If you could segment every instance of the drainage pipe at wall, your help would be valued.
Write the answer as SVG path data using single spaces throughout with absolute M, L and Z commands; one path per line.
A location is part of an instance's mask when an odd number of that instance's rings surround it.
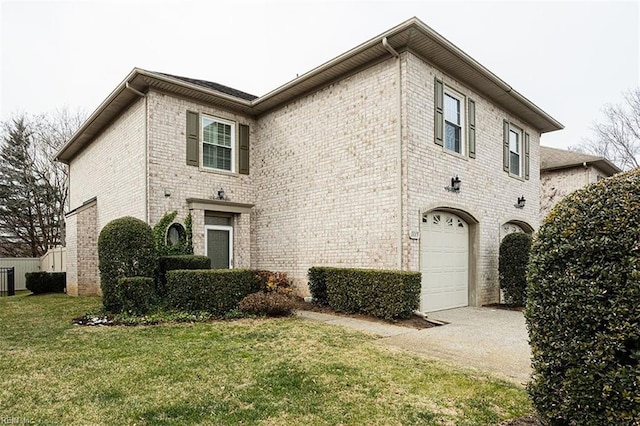
M 397 80 L 398 94 L 397 134 L 398 140 L 397 148 L 398 150 L 398 190 L 396 191 L 398 195 L 398 208 L 399 216 L 398 221 L 399 227 L 397 237 L 397 270 L 403 270 L 403 260 L 402 256 L 403 252 L 403 163 L 402 158 L 403 154 L 402 139 L 402 69 L 400 55 L 388 42 L 385 36 L 382 40 L 383 47 L 396 59 L 398 66 Z
M 148 116 L 148 107 L 147 98 L 145 94 L 134 88 L 130 86 L 128 80 L 125 84 L 125 89 L 129 90 L 140 97 L 144 99 L 144 130 L 145 154 L 144 152 L 145 160 L 145 201 L 144 205 L 145 207 L 145 211 L 144 215 L 146 218 L 147 223 L 150 223 L 149 206 L 149 176 L 148 141 L 148 128 L 147 124 Z

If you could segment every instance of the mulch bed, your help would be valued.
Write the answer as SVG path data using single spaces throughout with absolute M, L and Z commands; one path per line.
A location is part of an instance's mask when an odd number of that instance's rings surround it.
M 322 306 L 309 302 L 304 301 L 301 297 L 296 299 L 295 310 L 301 310 L 310 311 L 328 314 L 359 319 L 369 321 L 400 326 L 417 329 L 424 329 L 439 326 L 436 324 L 432 323 L 417 315 L 413 315 L 410 319 L 400 319 L 393 321 L 389 321 L 368 315 L 356 313 L 354 314 L 348 314 L 334 311 L 334 310 L 327 306 Z

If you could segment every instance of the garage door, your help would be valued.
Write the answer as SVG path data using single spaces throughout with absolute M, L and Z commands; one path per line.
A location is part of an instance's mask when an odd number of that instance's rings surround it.
M 457 216 L 447 212 L 438 211 L 423 214 L 421 225 L 420 263 L 422 275 L 421 308 L 422 312 L 429 312 L 468 305 L 468 249 L 469 239 L 467 223 Z

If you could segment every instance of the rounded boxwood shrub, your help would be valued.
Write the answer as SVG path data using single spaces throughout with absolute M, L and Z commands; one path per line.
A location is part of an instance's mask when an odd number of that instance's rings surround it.
M 526 271 L 529 259 L 531 243 L 531 236 L 524 233 L 513 233 L 505 236 L 500 245 L 499 252 L 499 275 L 500 287 L 504 294 L 506 303 L 515 306 L 524 306 L 526 299 Z
M 544 221 L 533 243 L 528 273 L 528 298 L 525 312 L 533 357 L 533 377 L 528 389 L 535 407 L 544 423 L 555 425 L 636 425 L 640 416 L 640 169 L 601 181 L 571 194 L 555 206 Z
M 109 222 L 101 231 L 98 240 L 98 252 L 101 287 L 103 295 L 103 305 L 108 312 L 119 313 L 123 308 L 123 303 L 117 290 L 117 282 L 119 278 L 128 277 L 153 277 L 155 265 L 153 233 L 149 225 L 138 219 L 131 217 L 122 217 Z

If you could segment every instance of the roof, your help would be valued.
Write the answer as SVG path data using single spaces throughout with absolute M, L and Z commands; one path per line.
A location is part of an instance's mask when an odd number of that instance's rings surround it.
M 620 168 L 605 158 L 588 154 L 543 146 L 540 146 L 540 169 L 543 171 L 549 171 L 590 165 L 598 168 L 609 176 L 613 175 L 622 171 Z
M 390 52 L 383 44 L 398 52 L 410 51 L 426 60 L 452 77 L 462 82 L 500 107 L 523 120 L 541 133 L 563 129 L 563 125 L 515 90 L 505 82 L 421 21 L 414 17 L 329 61 L 264 95 L 256 98 L 244 92 L 215 83 L 135 68 L 100 105 L 56 155 L 55 159 L 67 163 L 87 144 L 105 128 L 127 107 L 150 89 L 160 90 L 257 117 L 282 105 L 347 75 L 362 67 L 390 57 Z
M 179 76 L 163 73 L 155 73 L 180 80 L 204 87 L 205 88 L 210 89 L 242 99 L 250 101 L 254 100 L 258 97 L 236 89 L 213 82 L 202 80 Z

